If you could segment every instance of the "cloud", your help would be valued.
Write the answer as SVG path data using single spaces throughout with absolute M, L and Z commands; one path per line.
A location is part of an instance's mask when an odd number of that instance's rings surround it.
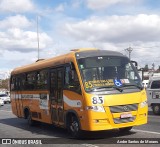
M 0 22 L 0 29 L 13 28 L 26 28 L 32 26 L 32 22 L 31 22 L 24 16 L 20 15 L 16 15 L 14 16 L 10 16 L 1 21 Z
M 16 51 L 12 52 L 10 51 L 6 51 L 3 53 L 3 57 L 0 60 L 1 60 L 0 65 L 1 69 L 0 67 L 0 71 L 8 71 L 8 69 L 13 69 L 17 67 L 21 67 L 20 66 L 28 64 L 33 63 L 37 60 L 37 52 L 23 52 L 25 53 Z
M 132 16 L 133 15 L 117 16 L 118 15 L 103 17 L 92 17 L 83 21 L 66 23 L 62 30 L 62 32 L 66 35 L 76 39 L 77 40 L 86 40 L 92 42 L 116 42 L 114 43 L 121 42 L 127 42 L 142 41 L 146 42 L 147 41 L 159 41 L 160 31 L 160 16 L 158 15 L 154 15 L 138 14 L 140 15 L 136 15 Z
M 36 29 L 37 29 L 34 21 L 30 21 L 30 20 L 25 17 L 27 16 L 20 15 L 16 15 L 14 16 L 10 16 L 5 18 L 4 20 L 0 21 L 0 42 L 1 42 L 0 46 L 1 52 L 4 51 L 8 50 L 9 51 L 30 52 L 36 51 L 34 50 L 37 49 L 37 34 Z M 41 49 L 44 49 L 50 46 L 51 45 L 53 40 L 46 33 L 41 30 L 39 32 L 39 39 L 40 43 L 39 44 Z M 31 31 L 31 30 L 35 30 L 36 31 Z M 0 53 L 2 56 L 3 54 Z
M 63 12 L 64 10 L 65 5 L 64 7 L 64 5 L 66 4 L 62 4 L 58 5 L 55 9 L 56 12 Z
M 83 0 L 72 0 L 72 7 L 75 9 L 80 7 L 83 2 Z
M 77 21 L 69 20 L 63 24 L 66 25 L 59 26 L 59 30 L 64 38 L 72 38 L 72 44 L 66 44 L 70 47 L 75 46 L 76 48 L 88 46 L 97 48 L 101 49 L 119 51 L 128 56 L 128 53 L 124 50 L 130 46 L 134 49 L 131 54 L 131 59 L 138 61 L 139 65 L 143 66 L 147 63 L 151 64 L 152 63 L 159 64 L 160 52 L 159 53 L 160 43 L 159 37 L 160 35 L 160 15 L 154 15 L 140 14 L 138 15 L 127 15 L 121 16 L 115 15 L 103 17 L 93 16 L 87 19 L 83 20 L 75 20 Z
M 37 33 L 35 32 L 29 31 L 25 31 L 18 28 L 11 28 L 13 29 L 9 29 L 5 32 L 0 32 L 0 43 L 1 41 L 0 47 L 1 49 L 11 51 L 28 52 L 32 52 L 36 50 L 37 48 Z M 45 48 L 49 47 L 50 44 L 51 46 L 52 40 L 46 33 L 42 32 L 43 33 L 39 33 L 40 47 L 41 49 L 45 49 Z
M 29 11 L 34 10 L 34 5 L 31 0 L 18 0 L 20 1 L 14 0 L 1 0 L 0 3 L 0 11 L 3 12 L 25 12 Z
M 132 4 L 138 2 L 136 1 L 141 1 L 139 0 L 87 0 L 87 4 L 88 8 L 92 9 L 93 10 L 99 10 L 104 9 L 110 6 L 118 4 Z

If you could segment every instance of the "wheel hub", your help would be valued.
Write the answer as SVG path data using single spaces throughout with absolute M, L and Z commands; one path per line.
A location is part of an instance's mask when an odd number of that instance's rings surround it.
M 157 106 L 155 106 L 155 111 L 159 111 L 159 107 Z
M 78 124 L 75 120 L 74 122 L 72 122 L 70 127 L 73 132 L 77 132 L 78 130 Z

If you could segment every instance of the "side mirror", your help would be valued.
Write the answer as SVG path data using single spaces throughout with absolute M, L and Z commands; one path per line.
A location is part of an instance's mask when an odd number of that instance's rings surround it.
M 75 70 L 75 67 L 73 62 L 70 62 L 70 68 L 71 70 Z
M 138 69 L 138 63 L 135 61 L 131 61 L 131 63 L 136 67 L 134 68 Z

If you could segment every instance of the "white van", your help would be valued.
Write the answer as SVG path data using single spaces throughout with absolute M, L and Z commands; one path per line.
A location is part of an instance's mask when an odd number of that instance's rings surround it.
M 148 105 L 151 106 L 152 109 L 154 114 L 158 115 L 159 113 L 160 115 L 160 77 L 154 77 L 150 79 L 148 85 L 147 89 Z

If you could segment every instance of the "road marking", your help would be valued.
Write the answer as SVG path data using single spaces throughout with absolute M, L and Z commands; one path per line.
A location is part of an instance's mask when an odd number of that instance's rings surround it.
M 133 131 L 146 133 L 155 134 L 160 135 L 160 132 L 157 132 L 147 131 L 135 129 L 132 129 Z
M 82 144 L 83 146 L 90 147 L 100 147 L 92 144 L 91 144 Z
M 0 110 L 1 111 L 8 112 L 12 112 L 12 111 Z
M 149 119 L 159 119 L 159 115 L 152 115 L 154 116 L 149 115 L 148 118 Z

